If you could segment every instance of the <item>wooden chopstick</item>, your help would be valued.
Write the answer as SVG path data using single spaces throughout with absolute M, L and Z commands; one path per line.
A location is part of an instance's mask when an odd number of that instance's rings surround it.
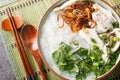
M 12 32 L 14 36 L 18 50 L 20 54 L 21 59 L 26 73 L 27 79 L 28 80 L 35 80 L 33 73 L 33 71 L 30 64 L 27 56 L 25 51 L 21 40 L 19 34 L 17 30 L 17 26 L 16 25 L 13 17 L 11 12 L 10 8 L 7 8 L 6 11 L 11 23 L 12 27 Z

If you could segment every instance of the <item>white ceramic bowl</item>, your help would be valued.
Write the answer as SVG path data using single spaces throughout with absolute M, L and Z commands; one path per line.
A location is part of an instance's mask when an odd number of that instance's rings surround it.
M 69 0 L 60 0 L 56 2 L 46 11 L 46 12 L 42 18 L 40 22 L 39 28 L 38 31 L 38 43 L 39 49 L 41 53 L 40 56 L 41 54 L 42 59 L 47 67 L 57 75 L 63 78 L 64 79 L 71 79 L 72 80 L 76 78 L 72 78 L 74 77 L 70 75 L 60 71 L 59 70 L 57 66 L 55 66 L 55 64 L 52 60 L 52 56 L 48 54 L 44 53 L 43 52 L 41 48 L 42 44 L 41 46 L 41 40 L 40 42 L 41 36 L 41 32 L 43 31 L 41 31 L 43 26 L 46 21 L 46 20 L 49 15 L 53 10 L 54 8 L 59 6 L 63 4 L 65 2 Z M 120 17 L 114 9 L 108 4 L 104 1 L 102 0 L 92 0 L 96 3 L 97 3 L 108 10 L 111 11 L 115 18 L 118 20 L 118 21 L 120 25 Z M 118 63 L 112 67 L 112 69 L 108 72 L 107 72 L 103 75 L 102 75 L 97 79 L 99 80 L 108 75 L 110 74 L 108 73 L 110 73 L 115 69 L 118 64 L 120 64 L 120 61 L 118 61 Z

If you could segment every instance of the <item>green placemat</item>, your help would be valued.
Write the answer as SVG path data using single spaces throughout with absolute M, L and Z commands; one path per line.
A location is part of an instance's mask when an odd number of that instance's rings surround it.
M 41 18 L 45 12 L 56 0 L 18 0 L 18 1 L 2 7 L 0 9 L 0 25 L 1 27 L 1 23 L 3 19 L 7 18 L 7 16 L 5 10 L 6 7 L 10 7 L 12 11 L 13 15 L 21 15 L 23 17 L 25 24 L 30 24 L 34 25 L 36 29 L 38 28 L 39 24 Z M 11 32 L 6 32 L 0 29 L 0 34 L 2 37 L 7 53 L 8 56 L 14 72 L 17 80 L 23 80 L 25 77 L 25 73 L 22 62 L 21 61 L 20 56 L 16 47 L 15 42 L 13 36 Z M 26 50 L 27 52 L 27 54 L 33 70 L 36 75 L 37 80 L 40 80 L 40 76 L 38 68 L 31 54 Z M 112 80 L 114 77 L 116 80 L 120 80 L 120 69 L 119 68 L 117 69 L 110 75 L 103 79 L 104 80 Z M 106 0 L 107 2 L 115 8 L 116 8 L 117 11 L 120 12 L 119 7 L 120 9 L 120 0 Z M 48 80 L 62 80 L 58 77 L 53 73 L 45 68 L 46 69 L 46 73 Z M 119 73 L 119 77 L 118 75 Z M 118 77 L 119 79 L 117 79 Z

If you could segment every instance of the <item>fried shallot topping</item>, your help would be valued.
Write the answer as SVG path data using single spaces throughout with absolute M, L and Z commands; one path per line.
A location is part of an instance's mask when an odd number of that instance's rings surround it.
M 62 13 L 58 14 L 58 20 L 59 22 L 59 18 L 62 17 L 63 21 L 63 23 L 61 27 L 60 25 L 61 28 L 64 27 L 64 22 L 69 25 L 72 31 L 72 32 L 76 32 L 82 29 L 90 28 L 94 28 L 96 24 L 92 19 L 92 14 L 94 11 L 93 7 L 92 7 L 94 3 L 94 2 L 90 0 L 87 0 L 83 1 L 78 1 L 74 3 L 70 6 L 65 8 Z

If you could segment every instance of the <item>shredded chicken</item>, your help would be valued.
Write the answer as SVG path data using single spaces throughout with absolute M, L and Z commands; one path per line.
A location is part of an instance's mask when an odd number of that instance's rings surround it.
M 92 14 L 92 18 L 96 23 L 96 28 L 95 26 L 97 33 L 102 34 L 100 33 L 105 33 L 107 30 L 112 29 L 113 29 L 113 25 L 112 24 L 116 21 L 111 12 L 106 10 L 106 9 L 102 7 L 96 3 L 97 4 L 93 4 L 93 8 L 97 11 L 94 11 Z

